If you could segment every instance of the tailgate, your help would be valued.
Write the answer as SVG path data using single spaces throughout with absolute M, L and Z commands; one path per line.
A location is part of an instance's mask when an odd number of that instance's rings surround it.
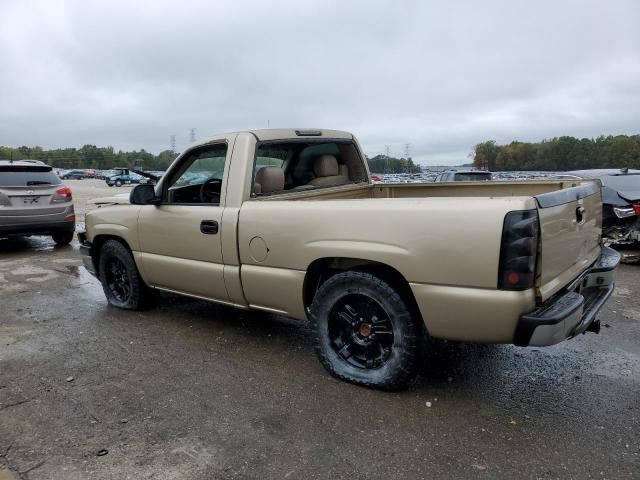
M 540 255 L 538 261 L 539 276 L 537 282 L 538 293 L 543 301 L 550 297 L 578 276 L 601 255 L 602 200 L 600 184 L 593 182 L 536 196 L 540 225 Z

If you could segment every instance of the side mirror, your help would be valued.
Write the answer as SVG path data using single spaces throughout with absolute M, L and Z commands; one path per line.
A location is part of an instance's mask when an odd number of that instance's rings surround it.
M 130 194 L 130 203 L 134 205 L 159 205 L 161 201 L 160 197 L 156 197 L 154 185 L 148 184 L 140 184 L 133 188 Z

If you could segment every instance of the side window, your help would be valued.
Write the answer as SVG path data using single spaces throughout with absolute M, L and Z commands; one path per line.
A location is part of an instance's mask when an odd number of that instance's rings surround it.
M 195 204 L 218 205 L 220 201 L 221 189 L 227 151 L 227 146 L 221 144 L 198 149 L 189 154 L 185 160 L 168 181 L 166 187 L 166 202 L 173 204 Z

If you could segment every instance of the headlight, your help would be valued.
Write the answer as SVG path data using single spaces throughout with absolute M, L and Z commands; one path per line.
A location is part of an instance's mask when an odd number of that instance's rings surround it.
M 619 218 L 624 218 L 631 217 L 636 215 L 634 208 L 629 207 L 621 208 L 615 207 L 613 208 L 615 215 Z

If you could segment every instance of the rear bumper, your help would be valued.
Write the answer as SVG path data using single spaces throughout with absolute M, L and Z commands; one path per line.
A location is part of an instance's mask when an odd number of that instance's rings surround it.
M 71 221 L 44 222 L 20 224 L 0 225 L 0 237 L 2 237 L 36 235 L 50 235 L 59 232 L 73 232 L 75 229 L 75 220 Z
M 614 291 L 614 273 L 620 260 L 620 254 L 609 247 L 604 247 L 602 254 L 594 264 L 572 283 L 532 312 L 520 316 L 514 338 L 514 344 L 520 346 L 545 346 L 555 344 L 584 332 L 592 325 L 597 315 Z
M 86 236 L 86 232 L 80 232 L 77 234 L 80 245 L 79 249 L 82 261 L 85 268 L 91 275 L 97 277 L 97 270 L 95 266 L 92 254 L 92 244 L 88 241 Z

